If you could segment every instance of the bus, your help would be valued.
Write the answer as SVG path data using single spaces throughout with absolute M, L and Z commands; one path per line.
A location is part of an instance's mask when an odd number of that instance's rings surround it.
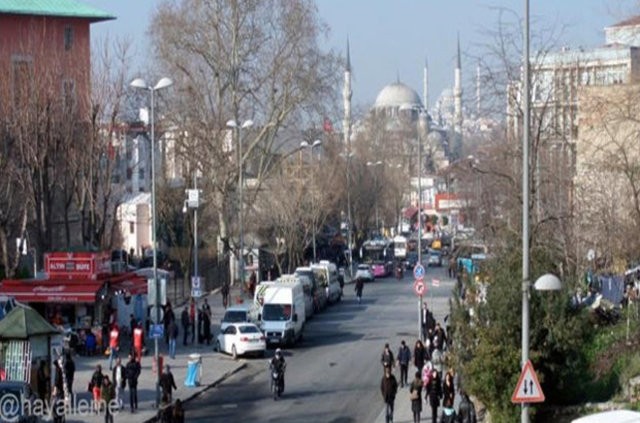
M 394 255 L 396 259 L 404 261 L 407 257 L 408 245 L 408 241 L 406 237 L 401 235 L 397 235 L 393 240 L 394 248 Z
M 395 250 L 393 241 L 385 239 L 378 239 L 374 240 L 368 240 L 363 243 L 360 252 L 360 258 L 363 263 L 369 264 L 372 266 L 374 277 L 384 277 L 392 274 L 393 271 L 394 257 Z

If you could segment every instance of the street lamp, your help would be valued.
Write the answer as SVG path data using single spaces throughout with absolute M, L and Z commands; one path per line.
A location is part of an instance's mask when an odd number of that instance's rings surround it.
M 148 85 L 144 79 L 138 78 L 134 79 L 129 86 L 139 89 L 143 89 L 150 92 L 150 116 L 151 138 L 150 142 L 151 146 L 151 203 L 152 225 L 151 231 L 152 235 L 153 278 L 155 289 L 155 324 L 160 324 L 161 319 L 160 314 L 160 310 L 161 302 L 159 281 L 157 271 L 157 252 L 156 229 L 157 224 L 156 219 L 155 168 L 155 118 L 154 114 L 155 102 L 155 91 L 171 86 L 174 82 L 169 78 L 163 77 L 153 86 Z M 160 400 L 160 374 L 158 337 L 154 336 L 154 356 L 156 363 L 156 406 L 159 406 Z
M 379 220 L 378 205 L 378 198 L 379 196 L 377 192 L 375 193 L 375 213 L 376 227 L 376 231 L 380 230 Z M 376 167 L 382 165 L 383 161 L 371 162 L 370 161 L 365 164 L 369 167 Z M 377 171 L 374 170 L 374 187 L 375 191 L 377 191 L 378 191 L 378 180 Z
M 183 212 L 186 213 L 188 209 L 194 209 L 194 221 L 193 225 L 194 237 L 194 269 L 191 286 L 191 297 L 194 298 L 196 311 L 195 316 L 194 327 L 198 329 L 198 300 L 202 293 L 202 287 L 200 282 L 198 264 L 198 210 L 200 199 L 200 191 L 197 186 L 197 170 L 194 170 L 194 188 L 186 190 L 187 198 L 184 203 Z M 200 339 L 198 336 L 196 342 L 200 344 Z
M 313 254 L 313 258 L 314 264 L 317 260 L 316 253 L 316 226 L 315 209 L 312 212 L 312 232 Z M 310 153 L 310 160 L 313 161 L 313 148 L 320 146 L 322 142 L 319 140 L 315 140 L 311 145 L 307 141 L 303 141 L 299 144 L 301 148 L 308 148 Z M 313 200 L 313 195 L 312 198 Z
M 251 120 L 246 120 L 240 124 L 234 119 L 227 121 L 226 126 L 237 130 L 238 156 L 238 201 L 239 223 L 239 253 L 238 257 L 239 263 L 239 269 L 240 281 L 242 285 L 245 283 L 244 276 L 244 260 L 243 256 L 244 252 L 243 212 L 243 165 L 242 146 L 241 129 L 245 129 L 253 126 L 254 122 Z

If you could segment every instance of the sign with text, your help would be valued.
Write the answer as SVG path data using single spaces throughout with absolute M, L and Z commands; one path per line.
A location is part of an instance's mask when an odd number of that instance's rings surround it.
M 77 278 L 97 279 L 98 274 L 110 273 L 110 257 L 108 253 L 93 253 L 83 252 L 65 253 L 55 252 L 45 254 L 45 270 L 50 278 L 66 278 L 70 279 Z

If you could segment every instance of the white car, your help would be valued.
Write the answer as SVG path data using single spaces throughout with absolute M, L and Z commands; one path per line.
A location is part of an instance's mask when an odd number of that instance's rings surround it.
M 227 308 L 223 317 L 221 321 L 220 327 L 220 331 L 224 332 L 229 325 L 233 323 L 246 323 L 251 322 L 250 311 L 250 305 L 244 304 L 241 305 L 231 306 Z
M 227 326 L 225 330 L 218 335 L 216 343 L 216 350 L 220 352 L 228 353 L 235 359 L 240 355 L 254 354 L 263 357 L 265 352 L 266 346 L 265 337 L 258 327 L 252 323 L 232 323 Z
M 355 276 L 356 279 L 360 278 L 367 282 L 371 282 L 375 280 L 375 278 L 372 270 L 370 265 L 364 264 L 359 264 L 357 268 L 357 270 Z

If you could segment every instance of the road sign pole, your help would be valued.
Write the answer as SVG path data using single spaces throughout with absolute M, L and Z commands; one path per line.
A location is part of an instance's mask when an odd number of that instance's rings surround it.
M 423 300 L 422 295 L 420 295 L 418 301 L 418 339 L 422 339 L 422 304 Z

